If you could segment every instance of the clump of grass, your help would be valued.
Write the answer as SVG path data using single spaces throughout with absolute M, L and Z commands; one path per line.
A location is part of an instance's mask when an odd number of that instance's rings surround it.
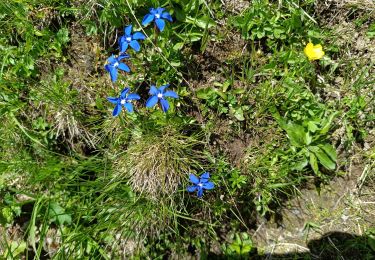
M 42 109 L 43 113 L 48 115 L 46 122 L 50 125 L 50 135 L 56 139 L 60 139 L 64 143 L 68 143 L 73 150 L 77 151 L 82 144 L 92 147 L 94 147 L 93 139 L 93 135 L 83 124 L 83 111 L 85 103 L 82 100 L 79 92 L 71 87 L 69 82 L 66 82 L 63 77 L 64 73 L 63 69 L 56 70 L 55 75 L 49 76 L 41 82 L 41 86 L 33 89 L 32 96 L 34 96 L 35 102 L 35 106 Z M 39 111 L 30 111 L 34 115 L 40 113 L 40 109 Z
M 171 194 L 176 191 L 181 183 L 183 178 L 187 178 L 189 172 L 195 169 L 199 169 L 204 158 L 201 150 L 203 143 L 198 140 L 198 136 L 185 136 L 179 133 L 174 129 L 169 127 L 162 130 L 159 134 L 149 133 L 143 134 L 139 136 L 134 136 L 127 151 L 116 160 L 117 174 L 127 178 L 128 182 L 135 191 L 146 194 L 155 199 L 159 198 L 162 194 L 166 195 Z

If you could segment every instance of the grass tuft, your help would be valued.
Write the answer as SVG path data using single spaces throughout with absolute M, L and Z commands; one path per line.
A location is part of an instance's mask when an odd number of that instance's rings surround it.
M 117 158 L 115 164 L 116 169 L 115 173 L 129 180 L 127 181 L 135 191 L 146 194 L 154 199 L 160 198 L 160 195 L 167 195 L 175 193 L 183 181 L 188 178 L 188 174 L 196 169 L 201 169 L 204 157 L 201 150 L 203 145 L 202 141 L 198 141 L 198 136 L 186 136 L 179 134 L 172 128 L 167 128 L 162 130 L 160 134 L 149 133 L 134 137 L 130 142 L 128 150 Z

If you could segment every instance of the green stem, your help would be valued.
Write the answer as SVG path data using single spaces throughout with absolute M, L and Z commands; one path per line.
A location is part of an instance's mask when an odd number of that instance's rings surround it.
M 159 29 L 158 31 L 156 24 L 154 24 L 154 33 L 155 37 L 154 42 L 154 44 L 157 48 L 157 42 L 159 33 Z

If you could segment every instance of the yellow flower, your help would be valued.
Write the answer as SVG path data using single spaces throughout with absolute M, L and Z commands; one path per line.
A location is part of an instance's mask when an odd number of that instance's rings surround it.
M 311 60 L 316 60 L 321 59 L 324 55 L 325 54 L 322 48 L 321 44 L 314 45 L 313 43 L 309 42 L 306 46 L 304 50 L 304 52 L 310 61 Z

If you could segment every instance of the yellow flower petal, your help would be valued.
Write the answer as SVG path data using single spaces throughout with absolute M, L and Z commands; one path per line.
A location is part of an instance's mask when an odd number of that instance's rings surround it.
M 307 56 L 309 60 L 316 60 L 321 59 L 324 55 L 325 54 L 324 52 L 321 44 L 313 45 L 310 41 L 306 46 L 304 50 L 305 55 Z

